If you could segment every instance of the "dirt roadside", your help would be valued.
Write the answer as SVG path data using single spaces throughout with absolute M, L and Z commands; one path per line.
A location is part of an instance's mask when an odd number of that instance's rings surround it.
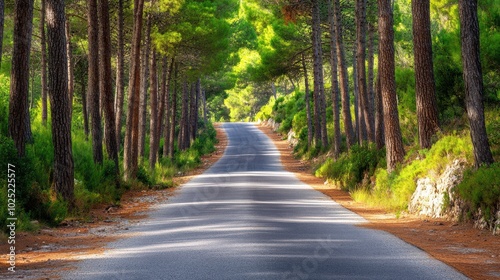
M 167 200 L 176 193 L 177 187 L 160 190 L 149 190 L 129 191 L 124 194 L 118 207 L 107 205 L 99 205 L 92 209 L 87 221 L 75 220 L 68 220 L 55 228 L 42 227 L 38 232 L 17 232 L 16 237 L 16 269 L 14 273 L 8 271 L 8 262 L 9 246 L 5 240 L 0 240 L 0 279 L 60 279 L 60 273 L 74 268 L 74 264 L 78 261 L 104 252 L 108 243 L 129 236 L 128 228 L 147 217 L 147 211 L 151 207 Z M 218 160 L 223 154 L 228 142 L 226 135 L 219 125 L 215 125 L 219 142 L 216 146 L 216 151 L 211 154 L 202 157 L 202 165 L 198 168 L 180 176 L 174 178 L 174 185 L 178 186 L 189 181 L 193 177 L 202 173 Z
M 394 214 L 388 213 L 382 209 L 370 207 L 353 201 L 348 193 L 324 184 L 323 180 L 312 175 L 312 170 L 310 164 L 294 158 L 292 149 L 286 140 L 282 140 L 283 136 L 273 132 L 271 128 L 263 126 L 258 127 L 271 138 L 281 154 L 281 162 L 287 171 L 295 173 L 300 180 L 329 196 L 344 207 L 360 215 L 370 222 L 364 227 L 385 231 L 395 235 L 401 239 L 425 251 L 435 258 L 455 268 L 472 279 L 500 279 L 500 236 L 493 236 L 490 232 L 474 229 L 471 224 L 459 224 L 441 219 L 433 219 L 404 214 L 397 218 Z

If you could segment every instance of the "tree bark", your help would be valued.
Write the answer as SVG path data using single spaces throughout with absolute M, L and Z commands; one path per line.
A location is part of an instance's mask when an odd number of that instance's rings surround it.
M 333 0 L 330 0 L 328 4 L 328 11 L 330 39 L 330 53 L 331 77 L 331 91 L 333 112 L 334 132 L 333 141 L 333 145 L 334 157 L 336 160 L 339 156 L 341 151 L 340 117 L 339 104 L 339 97 L 338 68 L 338 62 L 336 46 L 335 26 L 333 6 Z
M 172 65 L 175 67 L 174 70 L 175 75 L 174 80 L 174 89 L 172 90 L 171 105 L 169 109 L 171 117 L 170 116 L 171 122 L 169 136 L 169 142 L 170 146 L 168 150 L 168 157 L 173 158 L 175 150 L 175 132 L 176 126 L 177 104 L 177 100 L 178 82 L 177 84 L 178 78 L 178 64 L 174 62 L 174 60 L 172 57 Z
M 371 142 L 375 142 L 376 133 L 375 122 L 375 103 L 374 80 L 374 63 L 375 41 L 375 33 L 376 31 L 374 26 L 371 22 L 368 25 L 368 72 L 367 93 L 368 107 L 369 113 L 369 117 L 368 121 L 370 122 L 370 126 L 372 129 L 372 134 L 369 134 L 370 140 Z
M 67 61 L 68 75 L 68 93 L 70 105 L 70 117 L 72 117 L 72 114 L 73 108 L 72 108 L 74 92 L 74 79 L 73 68 L 72 57 L 71 38 L 70 25 L 69 18 L 66 18 L 65 25 L 66 47 L 67 57 L 68 63 Z
M 375 142 L 378 149 L 382 149 L 385 145 L 384 123 L 383 116 L 383 103 L 380 82 L 380 72 L 377 76 L 376 84 L 375 101 Z M 380 61 L 379 64 L 380 66 Z
M 48 79 L 49 93 L 51 105 L 52 133 L 52 137 L 54 148 L 54 179 L 53 186 L 57 194 L 62 196 L 69 204 L 71 209 L 74 203 L 74 166 L 72 152 L 70 106 L 68 95 L 68 82 L 65 29 L 65 9 L 63 0 L 47 0 L 46 5 L 46 14 L 48 49 Z
M 414 57 L 415 69 L 417 120 L 418 118 L 419 140 L 420 147 L 426 149 L 430 148 L 432 144 L 432 137 L 439 129 L 439 123 L 433 69 L 430 12 L 430 0 L 419 0 L 421 1 L 412 0 L 413 28 Z
M 308 75 L 305 58 L 305 54 L 303 52 L 302 54 L 302 66 L 304 74 L 305 94 L 305 98 L 306 108 L 307 118 L 308 140 L 307 145 L 308 143 L 308 149 L 312 147 L 311 146 L 313 141 L 313 132 L 312 121 L 310 101 L 309 82 Z
M 16 0 L 14 14 L 14 28 L 13 37 L 14 43 L 12 57 L 12 64 L 10 90 L 9 113 L 8 128 L 10 137 L 13 139 L 19 156 L 25 157 L 25 146 L 30 133 L 28 130 L 30 128 L 29 107 L 28 99 L 29 95 L 29 83 L 30 73 L 29 69 L 30 63 L 30 54 L 32 30 L 33 10 L 33 0 Z
M 494 162 L 490 148 L 485 125 L 483 98 L 483 84 L 480 57 L 479 25 L 477 11 L 477 0 L 459 0 L 459 9 L 461 37 L 461 47 L 463 70 L 463 75 L 465 86 L 465 101 L 473 147 L 473 151 L 475 160 L 475 166 L 488 165 Z
M 360 118 L 362 129 L 367 131 L 363 131 L 363 141 L 374 141 L 374 133 L 371 125 L 372 123 L 371 119 L 373 115 L 370 110 L 367 87 L 366 74 L 366 28 L 366 0 L 356 0 L 356 13 L 357 47 L 356 55 L 358 87 L 359 107 L 360 113 L 362 114 L 362 118 Z
M 41 91 L 42 113 L 42 122 L 44 126 L 46 126 L 48 113 L 47 112 L 48 108 L 47 107 L 47 60 L 46 39 L 45 24 L 45 0 L 41 0 L 40 28 L 40 32 L 41 56 Z M 1 53 L 0 56 L 1 58 Z
M 121 134 L 122 122 L 124 99 L 124 19 L 123 4 L 123 0 L 118 0 L 118 27 L 117 34 L 118 32 L 117 61 L 116 90 L 115 107 L 115 111 L 116 115 L 115 117 L 117 148 L 119 151 L 121 143 Z
M 174 59 L 171 60 L 170 64 L 168 64 L 166 55 L 162 60 L 162 75 L 161 88 L 162 96 L 160 100 L 160 108 L 159 113 L 161 117 L 159 118 L 160 122 L 158 128 L 158 135 L 162 135 L 161 130 L 163 125 L 163 130 L 164 143 L 163 150 L 163 157 L 169 157 L 170 141 L 171 112 L 171 101 L 170 86 L 172 73 L 173 71 Z M 162 122 L 163 118 L 165 121 L 164 125 Z M 162 116 L 165 115 L 165 117 Z
M 150 75 L 149 79 L 150 81 L 150 106 L 151 110 L 150 123 L 150 141 L 149 162 L 150 168 L 154 169 L 157 160 L 159 141 L 160 136 L 158 126 L 159 121 L 158 104 L 158 93 L 157 74 L 156 51 L 153 47 L 151 56 Z
M 342 22 L 340 10 L 340 0 L 334 0 L 334 15 L 335 23 L 337 52 L 339 67 L 338 66 L 340 80 L 339 81 L 342 104 L 342 117 L 346 136 L 347 144 L 348 151 L 355 142 L 355 138 L 350 108 L 350 103 L 349 86 L 347 68 L 344 46 L 343 41 Z
M 111 38 L 109 12 L 109 5 L 108 0 L 99 0 L 99 6 L 98 8 L 100 23 L 99 41 L 100 41 L 99 47 L 100 75 L 99 79 L 100 87 L 100 94 L 104 103 L 102 104 L 105 118 L 105 143 L 108 156 L 115 163 L 115 171 L 117 175 L 119 174 L 118 151 L 116 136 L 115 123 L 114 103 L 112 77 L 111 60 Z
M 98 29 L 97 0 L 87 0 L 88 12 L 88 46 L 89 50 L 88 57 L 88 74 L 87 99 L 88 103 L 87 106 L 90 116 L 93 156 L 94 162 L 100 164 L 103 162 L 102 133 L 101 120 L 100 103 L 99 80 L 99 71 L 98 54 L 99 50 Z
M 131 54 L 131 66 L 129 82 L 128 107 L 128 111 L 126 123 L 126 130 L 124 148 L 124 179 L 128 180 L 136 177 L 138 165 L 138 149 L 139 115 L 140 82 L 140 48 L 143 14 L 144 0 L 134 0 L 134 21 Z
M 182 151 L 188 148 L 189 136 L 189 90 L 187 81 L 183 81 L 182 94 L 182 101 L 180 127 L 179 139 L 178 141 L 179 145 L 179 149 Z
M 315 129 L 316 141 L 320 141 L 323 147 L 328 147 L 328 138 L 326 130 L 326 104 L 324 96 L 323 71 L 322 58 L 321 28 L 320 8 L 320 4 L 319 0 L 312 0 L 312 32 L 313 52 L 314 68 L 313 66 L 314 74 L 314 84 L 315 106 L 316 119 L 315 124 Z
M 396 95 L 395 74 L 394 40 L 393 17 L 391 6 L 391 0 L 378 0 L 379 6 L 379 31 L 380 37 L 379 68 L 380 82 L 383 104 L 385 132 L 385 141 L 387 149 L 386 155 L 387 159 L 387 169 L 389 173 L 395 169 L 397 164 L 403 161 L 405 153 L 402 141 L 402 137 L 400 128 Z
M 145 46 L 143 50 L 142 72 L 141 75 L 141 86 L 139 114 L 139 139 L 138 146 L 139 158 L 144 157 L 145 147 L 145 139 L 147 127 L 147 105 L 149 82 L 148 78 L 150 69 L 149 68 L 149 56 L 151 48 L 151 35 L 152 15 L 153 14 L 149 13 L 147 19 L 145 37 Z

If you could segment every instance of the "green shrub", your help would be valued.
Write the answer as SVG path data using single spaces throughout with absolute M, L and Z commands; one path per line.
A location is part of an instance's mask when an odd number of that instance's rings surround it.
M 384 151 L 378 150 L 374 145 L 364 146 L 354 145 L 348 154 L 342 154 L 340 158 L 336 160 L 329 158 L 321 166 L 316 172 L 316 176 L 326 178 L 339 188 L 349 190 L 354 190 L 363 183 L 363 179 L 367 176 L 368 178 L 372 176 L 376 168 L 381 160 L 385 155 Z
M 416 159 L 410 163 L 401 167 L 389 174 L 385 168 L 380 168 L 375 171 L 375 185 L 368 189 L 356 191 L 353 195 L 354 198 L 372 205 L 385 207 L 386 209 L 400 211 L 405 210 L 412 195 L 416 188 L 416 179 L 424 177 L 428 177 L 436 179 L 442 172 L 447 165 L 455 159 L 460 158 L 464 158 L 471 161 L 472 153 L 472 145 L 468 135 L 461 136 L 445 136 L 433 145 L 430 150 L 425 150 L 417 151 L 417 155 L 409 155 L 408 157 Z
M 500 203 L 500 163 L 495 163 L 489 166 L 483 166 L 476 170 L 470 169 L 465 172 L 463 181 L 453 190 L 470 205 L 472 212 L 476 209 L 481 209 L 484 215 L 486 220 L 491 227 L 491 219 L 499 209 L 496 208 Z

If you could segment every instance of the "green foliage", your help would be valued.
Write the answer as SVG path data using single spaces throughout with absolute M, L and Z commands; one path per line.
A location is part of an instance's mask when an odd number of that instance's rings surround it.
M 436 179 L 450 162 L 458 158 L 472 159 L 472 144 L 468 135 L 458 136 L 443 136 L 439 141 L 434 144 L 430 150 L 425 150 L 417 151 L 415 155 L 408 156 L 415 159 L 407 164 L 402 166 L 392 173 L 388 173 L 385 168 L 378 168 L 375 172 L 375 184 L 369 188 L 356 190 L 353 194 L 353 198 L 367 203 L 373 205 L 381 206 L 391 210 L 401 211 L 406 209 L 410 198 L 416 187 L 416 179 L 424 177 L 428 177 Z
M 344 153 L 336 160 L 329 158 L 316 170 L 316 176 L 319 177 L 326 178 L 329 182 L 342 189 L 347 190 L 353 190 L 362 185 L 366 185 L 368 181 L 362 182 L 366 179 L 371 177 L 379 163 L 382 162 L 385 157 L 385 152 L 382 150 L 378 150 L 374 145 L 364 146 L 355 145 L 348 154 Z
M 476 170 L 469 169 L 469 170 L 465 172 L 463 181 L 453 190 L 469 204 L 471 210 L 480 209 L 485 217 L 490 226 L 494 226 L 491 219 L 495 217 L 496 211 L 500 210 L 497 208 L 500 203 L 500 163 L 495 163 L 489 166 L 483 166 Z

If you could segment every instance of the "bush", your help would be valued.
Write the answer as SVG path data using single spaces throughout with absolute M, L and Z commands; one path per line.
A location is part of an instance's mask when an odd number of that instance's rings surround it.
M 331 157 L 326 160 L 316 172 L 316 176 L 326 178 L 339 188 L 347 190 L 355 190 L 359 185 L 364 185 L 363 180 L 372 176 L 379 163 L 385 156 L 384 151 L 377 149 L 374 145 L 364 146 L 355 145 L 348 154 L 342 154 L 340 158 L 335 161 Z
M 500 163 L 495 163 L 489 166 L 483 166 L 476 170 L 469 169 L 465 172 L 463 180 L 454 190 L 460 197 L 468 203 L 473 211 L 480 208 L 488 224 L 492 227 L 492 220 L 495 216 L 495 214 L 499 209 L 496 208 L 500 203 Z
M 469 135 L 462 136 L 445 136 L 433 145 L 430 150 L 421 150 L 416 152 L 416 155 L 408 155 L 409 158 L 416 158 L 410 163 L 400 167 L 395 171 L 389 174 L 385 168 L 380 168 L 375 171 L 375 185 L 369 189 L 357 190 L 353 195 L 354 199 L 362 201 L 372 205 L 382 206 L 386 209 L 400 211 L 405 210 L 412 195 L 416 188 L 416 179 L 425 177 L 437 178 L 449 163 L 458 158 L 472 159 L 472 146 Z

